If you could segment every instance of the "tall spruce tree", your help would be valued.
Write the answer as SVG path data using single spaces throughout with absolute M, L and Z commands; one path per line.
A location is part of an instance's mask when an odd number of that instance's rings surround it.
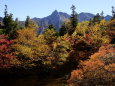
M 8 34 L 10 39 L 11 38 L 12 40 L 12 36 L 10 35 L 13 35 L 17 28 L 17 25 L 15 21 L 14 21 L 12 16 L 14 15 L 12 14 L 8 14 L 7 4 L 6 6 L 5 4 L 5 10 L 4 14 L 3 23 L 4 27 L 3 25 L 4 32 L 7 36 Z
M 59 34 L 61 36 L 63 36 L 70 31 L 68 30 L 71 29 L 71 24 L 70 20 L 66 20 L 62 25 L 60 29 Z
M 112 5 L 112 17 L 113 15 L 112 20 L 115 19 L 115 9 Z
M 19 25 L 19 21 L 17 17 L 15 20 L 15 26 L 18 30 L 19 29 L 22 27 Z
M 102 11 L 100 15 L 102 20 L 104 19 L 104 12 Z
M 93 20 L 93 24 L 98 23 L 100 23 L 101 19 L 101 17 L 99 13 L 98 13 L 94 16 Z
M 73 34 L 73 32 L 74 32 L 76 27 L 78 23 L 77 14 L 75 11 L 76 8 L 73 4 L 71 8 L 72 12 L 70 19 L 71 23 L 71 28 L 68 33 L 69 33 L 69 35 Z
M 89 26 L 92 26 L 93 24 L 93 19 L 91 17 L 89 21 Z
M 39 26 L 38 25 L 35 21 L 31 20 L 29 16 L 27 16 L 25 23 L 25 27 L 33 28 L 34 29 L 38 29 Z
M 66 24 L 62 24 L 62 25 L 60 29 L 59 34 L 60 36 L 64 36 L 64 33 L 65 35 L 68 31 L 68 28 L 64 25 Z
M 30 17 L 28 15 L 25 22 L 25 27 L 29 27 L 30 23 Z

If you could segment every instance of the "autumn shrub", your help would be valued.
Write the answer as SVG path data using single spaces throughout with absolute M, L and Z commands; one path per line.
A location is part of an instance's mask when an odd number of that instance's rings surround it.
M 15 39 L 15 44 L 11 46 L 15 49 L 15 53 L 17 54 L 18 58 L 21 62 L 21 63 L 23 66 L 28 65 L 33 66 L 35 65 L 34 62 L 39 61 L 43 62 L 44 60 L 45 62 L 46 57 L 48 57 L 49 50 L 50 50 L 48 46 L 49 45 L 46 45 L 43 38 L 45 38 L 41 35 L 37 36 L 37 32 L 36 34 L 35 29 L 29 28 L 24 28 L 26 29 L 21 29 L 17 31 L 18 35 L 17 39 Z
M 54 57 L 54 60 L 51 62 L 58 65 L 61 65 L 66 62 L 68 57 L 69 57 L 69 51 L 67 51 L 71 49 L 71 45 L 69 41 L 70 40 L 66 40 L 67 36 L 66 35 L 62 37 L 58 37 L 56 41 L 52 43 L 54 44 L 52 44 L 53 46 L 51 55 Z
M 57 33 L 54 28 L 50 29 L 48 28 L 44 31 L 43 35 L 45 40 L 46 40 L 47 44 L 52 44 L 57 38 Z
M 70 86 L 95 86 L 99 85 L 106 86 L 114 86 L 115 84 L 115 57 L 114 59 L 115 55 L 115 47 L 112 45 L 104 45 L 106 46 L 102 46 L 99 50 L 98 52 L 93 55 L 91 55 L 90 59 L 81 62 L 78 69 L 73 71 L 72 73 L 71 71 L 71 76 L 69 80 L 68 79 L 68 84 L 69 82 Z
M 87 25 L 90 23 L 86 21 L 78 24 L 77 28 L 76 26 L 76 30 L 73 34 L 73 38 L 74 37 L 77 39 L 83 39 L 87 41 L 88 42 L 95 44 L 97 46 L 101 46 L 103 44 L 109 43 L 109 39 L 107 34 L 106 33 L 106 21 L 102 20 L 102 22 L 101 20 L 99 24 L 96 24 L 92 26 Z
M 97 51 L 101 45 L 106 44 L 110 43 L 109 42 L 109 38 L 107 34 L 106 33 L 106 21 L 102 20 L 98 25 L 98 23 L 94 25 L 90 26 L 89 27 L 89 22 L 87 21 L 81 23 L 80 22 L 76 28 L 76 31 L 72 34 L 73 35 L 69 37 L 69 41 L 71 42 L 72 49 L 71 47 L 70 57 L 69 55 L 70 59 L 76 60 L 74 59 L 76 59 L 78 63 L 80 60 L 84 60 L 88 59 L 88 57 Z
M 67 50 L 70 49 L 70 44 L 68 40 L 66 40 L 66 37 L 58 37 L 57 39 L 57 33 L 53 30 L 55 29 L 46 29 L 46 30 L 43 34 L 39 35 L 35 32 L 35 29 L 29 28 L 23 28 L 25 29 L 21 29 L 17 31 L 18 35 L 17 39 L 15 39 L 15 44 L 12 45 L 13 49 L 14 47 L 15 52 L 18 57 L 18 58 L 20 61 L 22 66 L 39 66 L 44 65 L 52 67 L 52 68 L 58 66 L 56 65 L 60 65 L 64 63 L 69 55 Z
M 15 59 L 16 59 L 16 57 L 14 53 L 11 48 L 11 44 L 13 43 L 13 40 L 9 40 L 8 41 L 7 36 L 3 35 L 0 35 L 0 67 L 10 67 L 12 64 L 12 60 Z
M 115 44 L 115 20 L 110 20 L 112 21 L 108 21 L 107 25 L 106 25 L 107 27 L 106 32 L 108 36 L 109 34 L 110 42 L 110 43 Z
M 69 55 L 68 49 L 69 50 L 71 48 L 71 44 L 70 43 L 68 39 L 67 41 L 68 36 L 67 35 L 63 36 L 59 37 L 61 36 L 58 36 L 58 34 L 55 30 L 54 28 L 47 28 L 42 35 L 45 43 L 45 46 L 46 44 L 49 48 L 50 49 L 48 54 L 47 57 L 43 63 L 46 65 L 50 65 L 51 68 L 56 68 L 56 67 L 64 64 L 64 61 L 65 63 L 67 59 Z

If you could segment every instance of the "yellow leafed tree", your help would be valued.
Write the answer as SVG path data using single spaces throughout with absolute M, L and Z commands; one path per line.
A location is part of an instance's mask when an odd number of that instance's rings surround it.
M 22 60 L 26 59 L 28 63 L 32 61 L 41 61 L 45 60 L 45 59 L 48 55 L 48 53 L 50 49 L 48 46 L 48 45 L 45 44 L 44 37 L 41 35 L 37 36 L 37 34 L 34 29 L 30 28 L 25 28 L 21 30 L 19 30 L 17 31 L 18 35 L 17 40 L 16 38 L 15 43 L 12 47 L 15 49 L 16 53 L 19 57 L 20 60 L 23 56 L 23 59 Z

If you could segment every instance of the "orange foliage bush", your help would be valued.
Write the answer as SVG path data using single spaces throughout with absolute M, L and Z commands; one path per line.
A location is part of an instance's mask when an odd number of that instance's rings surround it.
M 110 38 L 112 44 L 114 44 L 115 42 L 115 20 L 112 20 L 108 22 L 107 25 L 107 31 L 106 31 Z
M 101 47 L 98 52 L 91 56 L 90 59 L 86 60 L 87 61 L 82 61 L 79 66 L 79 69 L 75 70 L 71 73 L 71 76 L 69 80 L 68 79 L 68 84 L 69 82 L 70 86 L 94 86 L 98 85 L 109 86 L 114 86 L 115 84 L 115 45 L 105 45 Z

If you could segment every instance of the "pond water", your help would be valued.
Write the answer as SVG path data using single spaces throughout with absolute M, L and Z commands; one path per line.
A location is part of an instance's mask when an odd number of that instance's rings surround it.
M 27 69 L 25 68 L 20 67 L 22 68 L 13 67 L 8 69 L 7 68 L 5 69 L 0 69 L 0 86 L 68 86 L 67 83 L 67 81 L 70 77 L 70 73 L 73 69 L 73 64 L 72 66 L 70 65 L 72 67 L 68 67 L 66 64 L 65 67 L 63 66 L 57 70 L 58 69 L 46 69 L 48 70 L 44 69 L 47 67 L 42 67 L 28 68 Z
M 48 77 L 50 78 L 46 77 L 48 78 L 45 77 L 41 79 L 38 77 L 34 75 L 35 76 L 20 76 L 22 77 L 18 76 L 19 77 L 12 76 L 8 77 L 10 76 L 6 77 L 7 76 L 3 77 L 0 77 L 0 86 L 67 86 L 66 80 L 67 82 L 67 80 L 62 77 L 63 78 L 54 78 Z

